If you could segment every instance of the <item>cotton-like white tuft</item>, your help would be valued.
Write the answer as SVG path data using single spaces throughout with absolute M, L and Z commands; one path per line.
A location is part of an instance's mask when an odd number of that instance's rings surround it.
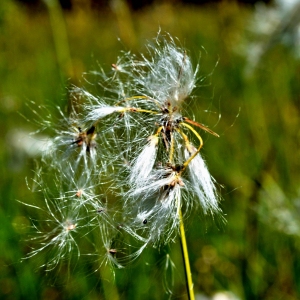
M 137 73 L 141 76 L 136 77 L 137 84 L 141 86 L 146 95 L 150 95 L 161 104 L 163 104 L 167 101 L 171 102 L 172 106 L 176 107 L 180 106 L 185 99 L 190 95 L 196 84 L 196 78 L 198 67 L 194 70 L 190 59 L 183 48 L 176 46 L 174 41 L 168 42 L 164 40 L 161 42 L 157 41 L 157 45 L 148 45 L 149 52 L 152 58 L 149 60 L 143 56 L 143 61 L 139 62 L 139 65 L 148 68 L 149 72 L 145 75 L 142 71 Z
M 205 214 L 209 211 L 212 213 L 219 211 L 218 204 L 219 197 L 215 186 L 213 176 L 212 178 L 210 174 L 203 159 L 199 152 L 192 161 L 188 165 L 189 176 L 191 180 L 192 185 L 198 198 L 200 202 L 200 206 L 201 206 Z M 185 156 L 187 160 L 196 150 L 195 147 L 191 146 L 189 150 L 185 149 Z
M 94 122 L 107 116 L 115 112 L 120 111 L 121 108 L 120 107 L 110 106 L 109 105 L 97 106 L 96 105 L 92 107 L 91 108 L 86 118 L 86 121 L 92 121 Z
M 181 205 L 181 190 L 184 186 L 177 172 L 173 171 L 170 169 L 161 169 L 159 170 L 153 170 L 149 176 L 142 182 L 140 187 L 132 189 L 127 196 L 127 206 L 131 208 L 130 213 L 134 220 L 132 226 L 136 228 L 136 230 L 142 230 L 144 235 L 153 245 L 166 244 L 172 239 L 179 225 L 179 208 Z
M 131 170 L 130 179 L 130 183 L 134 183 L 138 185 L 140 185 L 148 176 L 151 172 L 156 159 L 157 150 L 158 138 L 157 136 L 150 136 L 148 139 L 148 143 L 144 148 L 143 150 L 135 160 L 134 160 L 132 169 Z

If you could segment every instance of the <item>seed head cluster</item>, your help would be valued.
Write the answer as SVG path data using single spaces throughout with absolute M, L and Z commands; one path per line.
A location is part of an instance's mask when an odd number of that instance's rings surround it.
M 45 250 L 48 255 L 43 264 L 47 270 L 52 270 L 62 261 L 82 257 L 95 258 L 99 268 L 105 263 L 120 269 L 138 257 L 147 246 L 157 247 L 173 241 L 178 234 L 181 214 L 185 217 L 194 209 L 198 209 L 204 214 L 216 215 L 221 213 L 218 203 L 220 199 L 215 184 L 200 153 L 203 143 L 199 131 L 203 130 L 216 136 L 217 134 L 188 116 L 185 108 L 190 96 L 197 84 L 198 65 L 195 69 L 186 51 L 170 37 L 166 38 L 159 37 L 147 46 L 147 54 L 138 57 L 130 53 L 123 53 L 112 66 L 111 70 L 108 74 L 102 70 L 85 74 L 83 87 L 73 87 L 71 93 L 73 104 L 68 115 L 59 110 L 62 119 L 57 122 L 44 122 L 42 127 L 52 130 L 52 136 L 46 144 L 41 162 L 35 172 L 34 189 L 43 193 L 44 205 L 27 205 L 37 209 L 37 218 L 32 220 L 32 239 L 37 241 L 28 257 L 32 257 Z

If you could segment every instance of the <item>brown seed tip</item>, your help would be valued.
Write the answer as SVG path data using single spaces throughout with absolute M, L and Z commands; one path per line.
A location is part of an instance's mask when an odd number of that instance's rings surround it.
M 115 249 L 109 249 L 108 252 L 113 255 L 117 253 L 117 250 Z
M 67 227 L 67 231 L 72 230 L 76 228 L 76 225 L 72 224 L 71 225 Z
M 113 64 L 112 63 L 112 67 L 116 70 L 118 70 L 118 69 L 117 65 Z

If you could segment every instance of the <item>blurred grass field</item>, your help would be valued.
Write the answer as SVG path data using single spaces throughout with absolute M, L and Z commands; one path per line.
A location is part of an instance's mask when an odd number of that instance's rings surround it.
M 46 5 L 41 4 L 34 8 L 26 6 L 19 1 L 7 0 L 0 3 L 0 119 L 1 128 L 0 167 L 1 204 L 0 209 L 0 299 L 117 299 L 116 292 L 119 299 L 168 299 L 162 284 L 164 278 L 170 280 L 170 274 L 164 268 L 164 249 L 160 252 L 148 249 L 134 266 L 124 270 L 117 270 L 114 283 L 109 277 L 102 280 L 100 272 L 90 273 L 88 264 L 80 260 L 76 271 L 70 273 L 64 268 L 53 273 L 46 273 L 35 258 L 20 262 L 30 250 L 30 243 L 24 242 L 30 222 L 29 210 L 15 200 L 32 203 L 41 197 L 28 191 L 25 178 L 33 176 L 35 154 L 27 143 L 27 135 L 38 128 L 21 117 L 19 113 L 32 120 L 35 116 L 25 104 L 32 100 L 38 105 L 59 106 L 64 109 L 68 106 L 67 86 L 71 84 L 82 85 L 81 73 L 99 69 L 100 64 L 107 72 L 121 50 L 131 50 L 135 53 L 144 52 L 146 40 L 155 38 L 159 28 L 178 38 L 189 51 L 195 63 L 200 59 L 200 75 L 208 77 L 196 91 L 197 98 L 190 105 L 198 120 L 220 134 L 220 139 L 203 134 L 204 142 L 203 153 L 212 174 L 223 187 L 221 193 L 224 200 L 221 205 L 228 223 L 219 229 L 213 222 L 206 224 L 196 213 L 187 226 L 187 236 L 195 293 L 199 299 L 217 299 L 216 292 L 227 291 L 233 293 L 237 299 L 300 299 L 300 122 L 300 63 L 291 48 L 275 42 L 251 72 L 246 71 L 249 63 L 243 49 L 247 49 L 255 36 L 248 27 L 255 11 L 253 7 L 227 1 L 199 6 L 157 2 L 138 11 L 132 11 L 121 1 L 113 1 L 113 5 L 102 10 L 91 10 L 88 1 L 74 1 L 73 9 L 62 12 L 58 6 L 53 15 L 63 13 L 66 28 L 52 20 Z M 172 299 L 187 299 L 179 241 L 170 246 L 170 256 L 176 265 Z M 69 48 L 58 58 L 53 27 L 58 25 L 56 36 L 67 34 Z

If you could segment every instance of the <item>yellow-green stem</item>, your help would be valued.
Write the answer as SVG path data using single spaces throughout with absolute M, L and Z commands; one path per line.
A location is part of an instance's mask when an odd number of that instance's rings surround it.
M 172 163 L 173 159 L 174 147 L 174 141 L 173 134 L 174 133 L 170 132 L 171 140 L 170 155 L 169 159 L 169 163 Z
M 199 147 L 191 157 L 183 164 L 183 169 L 182 167 L 181 174 L 184 171 L 187 166 L 195 157 L 200 151 L 200 149 L 201 149 L 203 145 L 203 141 L 201 137 L 198 133 L 193 127 L 188 124 L 182 122 L 182 123 L 179 124 L 182 125 L 186 127 L 192 131 L 196 136 L 200 142 L 200 146 Z
M 188 253 L 187 245 L 185 235 L 184 225 L 183 222 L 181 209 L 180 205 L 180 201 L 178 201 L 179 209 L 180 227 L 181 245 L 183 257 L 184 264 L 186 277 L 186 280 L 188 295 L 189 300 L 195 300 L 193 286 L 192 277 L 189 260 Z

